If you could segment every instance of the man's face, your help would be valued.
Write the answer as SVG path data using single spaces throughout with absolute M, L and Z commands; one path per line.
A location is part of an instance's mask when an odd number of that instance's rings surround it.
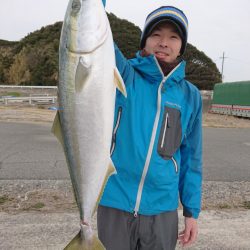
M 181 47 L 182 45 L 182 41 L 180 36 L 176 30 L 176 27 L 172 24 L 168 22 L 164 22 L 155 27 L 149 36 L 146 40 L 145 48 L 144 48 L 149 54 L 153 54 L 158 60 L 163 61 L 167 63 L 171 63 L 175 61 L 176 59 L 180 54 Z

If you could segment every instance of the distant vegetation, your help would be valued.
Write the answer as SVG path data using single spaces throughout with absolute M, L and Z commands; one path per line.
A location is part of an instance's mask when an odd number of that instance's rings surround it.
M 43 27 L 39 30 L 29 34 L 18 42 L 13 42 L 2 40 L 0 40 L 0 84 L 10 84 L 14 85 L 18 84 L 23 85 L 57 85 L 58 79 L 58 49 L 62 22 L 57 22 L 57 23 Z M 214 62 L 202 52 L 200 51 L 190 44 L 188 44 L 184 57 L 187 62 L 187 79 L 194 83 L 200 89 L 212 89 L 215 83 L 221 82 L 221 75 Z M 112 14 L 108 14 L 115 42 L 116 42 L 121 50 L 127 58 L 132 58 L 138 50 L 141 32 L 140 28 L 126 20 L 120 19 L 111 13 Z

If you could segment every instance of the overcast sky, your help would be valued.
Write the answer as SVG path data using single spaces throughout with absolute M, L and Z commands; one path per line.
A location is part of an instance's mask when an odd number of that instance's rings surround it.
M 250 0 L 173 0 L 107 0 L 106 10 L 113 13 L 120 18 L 126 19 L 136 24 L 142 29 L 147 14 L 154 9 L 163 5 L 172 5 L 182 9 L 189 19 L 189 34 L 188 41 L 198 49 L 202 51 L 216 63 L 220 71 L 222 67 L 222 60 L 221 58 L 225 51 L 224 74 L 224 82 L 250 80 Z M 63 20 L 67 5 L 68 0 L 0 0 L 0 39 L 14 41 L 18 41 L 29 33 L 41 28 L 42 27 Z

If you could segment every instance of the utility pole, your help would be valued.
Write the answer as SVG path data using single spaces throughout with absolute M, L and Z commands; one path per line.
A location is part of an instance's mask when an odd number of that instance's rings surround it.
M 223 56 L 219 58 L 222 59 L 222 70 L 221 68 L 222 82 L 223 82 L 224 77 L 223 73 L 224 65 L 224 60 L 228 57 L 225 57 L 225 52 L 223 52 Z

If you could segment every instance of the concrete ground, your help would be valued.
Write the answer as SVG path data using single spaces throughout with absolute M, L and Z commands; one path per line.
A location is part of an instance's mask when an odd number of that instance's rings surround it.
M 79 229 L 78 213 L 66 212 L 60 213 L 24 212 L 10 215 L 10 214 L 4 212 L 0 213 L 0 250 L 7 250 L 18 249 L 21 250 L 62 250 L 66 245 L 75 235 Z M 245 250 L 250 249 L 250 210 L 223 210 L 219 211 L 211 210 L 202 212 L 199 219 L 199 235 L 196 244 L 187 249 L 199 250 L 197 249 L 226 250 Z M 179 211 L 180 225 L 180 229 L 183 228 L 181 211 Z M 182 249 L 179 245 L 176 249 Z
M 52 250 L 63 249 L 79 230 L 79 214 L 73 196 L 70 180 L 10 180 L 0 180 L 0 250 L 16 249 L 25 250 L 43 250 L 47 249 Z M 200 215 L 198 222 L 199 228 L 199 236 L 196 244 L 188 248 L 196 250 L 200 249 L 223 250 L 249 250 L 250 242 L 250 212 L 249 208 L 250 190 L 250 182 L 222 182 L 206 181 L 203 185 L 203 210 Z M 179 209 L 179 231 L 183 230 L 183 220 L 182 211 Z M 96 221 L 94 217 L 93 224 L 95 229 Z M 177 250 L 182 249 L 178 245 Z
M 0 109 L 0 120 L 5 122 L 0 124 L 0 250 L 18 249 L 23 250 L 63 249 L 79 230 L 79 216 L 70 191 L 70 183 L 64 157 L 58 144 L 49 132 L 54 114 L 43 110 Z M 204 139 L 204 176 L 206 181 L 203 188 L 203 210 L 199 219 L 199 234 L 198 241 L 188 249 L 235 250 L 250 250 L 250 198 L 249 157 L 250 138 L 249 129 L 249 120 L 233 119 L 214 115 L 205 120 L 205 126 L 214 127 L 215 120 L 221 122 L 221 129 L 209 128 L 205 130 Z M 32 124 L 26 125 L 6 123 L 6 121 L 15 122 L 17 117 L 26 122 L 30 120 Z M 180 210 L 180 231 L 183 227 L 182 213 Z M 41 126 L 32 122 L 39 122 L 42 120 L 47 123 Z M 227 125 L 231 129 L 224 129 Z M 243 126 L 238 126 L 241 122 Z

